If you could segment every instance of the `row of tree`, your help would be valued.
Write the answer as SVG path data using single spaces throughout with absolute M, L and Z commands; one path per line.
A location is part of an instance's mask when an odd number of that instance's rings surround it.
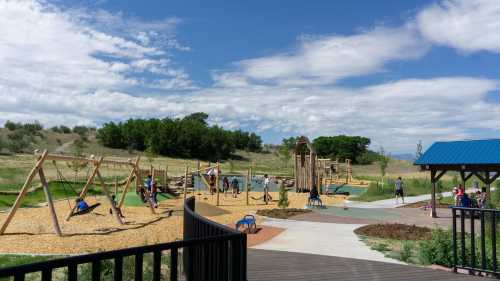
M 207 123 L 208 114 L 203 113 L 195 113 L 180 119 L 173 119 L 169 118 L 159 119 L 130 119 L 124 122 L 117 123 L 111 122 L 105 124 L 97 132 L 97 138 L 100 143 L 105 146 L 115 148 L 144 151 L 151 153 L 175 157 L 190 158 L 195 158 L 214 161 L 220 159 L 228 159 L 237 149 L 255 152 L 260 152 L 262 149 L 262 141 L 260 137 L 254 133 L 244 132 L 240 130 L 234 131 L 225 130 L 217 125 L 211 126 Z
M 337 158 L 341 161 L 347 159 L 351 159 L 356 164 L 369 164 L 380 159 L 379 153 L 369 150 L 368 147 L 371 142 L 369 138 L 358 136 L 353 136 L 339 135 L 337 136 L 321 136 L 314 139 L 312 145 L 320 157 L 335 159 Z M 289 138 L 283 139 L 282 144 L 279 150 L 279 154 L 285 157 L 287 154 L 291 154 L 299 137 L 291 137 Z

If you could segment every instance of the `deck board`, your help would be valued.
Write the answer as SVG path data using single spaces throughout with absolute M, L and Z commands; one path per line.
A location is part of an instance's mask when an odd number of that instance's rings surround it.
M 296 281 L 307 280 L 311 281 L 320 280 L 390 280 L 420 281 L 439 280 L 449 281 L 470 280 L 485 280 L 484 278 L 476 277 L 420 267 L 346 258 L 287 252 L 249 249 L 248 254 L 248 280 L 273 281 L 291 280 Z

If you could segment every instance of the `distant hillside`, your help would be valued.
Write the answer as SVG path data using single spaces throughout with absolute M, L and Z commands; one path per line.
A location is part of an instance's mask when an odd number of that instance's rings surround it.
M 410 153 L 405 153 L 401 154 L 392 154 L 389 156 L 395 159 L 408 161 L 413 162 L 415 159 L 415 155 Z

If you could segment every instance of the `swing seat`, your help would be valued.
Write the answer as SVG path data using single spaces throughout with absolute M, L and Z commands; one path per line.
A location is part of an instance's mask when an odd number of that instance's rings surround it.
M 95 203 L 97 204 L 94 204 L 83 210 L 78 211 L 72 214 L 71 217 L 76 216 L 83 215 L 87 214 L 91 212 L 101 204 L 99 203 Z
M 243 231 L 247 231 L 249 233 L 254 233 L 257 231 L 256 220 L 254 216 L 252 215 L 245 215 L 243 218 L 236 223 L 236 227 L 237 231 L 241 226 L 245 227 Z

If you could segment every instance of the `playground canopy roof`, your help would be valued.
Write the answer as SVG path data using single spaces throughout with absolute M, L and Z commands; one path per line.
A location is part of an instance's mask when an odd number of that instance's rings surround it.
M 414 165 L 420 165 L 423 170 L 430 170 L 433 168 L 439 168 L 448 170 L 467 171 L 500 171 L 500 139 L 492 139 L 488 140 L 455 141 L 445 142 L 435 142 L 420 158 L 415 161 Z

